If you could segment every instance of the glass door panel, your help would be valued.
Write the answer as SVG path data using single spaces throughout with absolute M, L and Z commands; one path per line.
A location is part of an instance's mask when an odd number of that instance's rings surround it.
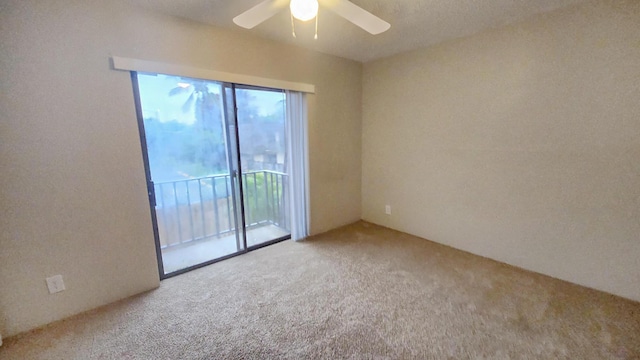
M 239 154 L 241 162 L 244 216 L 247 246 L 249 248 L 290 236 L 289 220 L 287 160 L 285 134 L 285 96 L 284 91 L 242 86 L 235 86 L 235 93 L 239 140 Z
M 143 144 L 145 144 L 148 164 L 148 179 L 155 194 L 155 214 L 164 275 L 195 267 L 244 250 L 242 226 L 238 218 L 239 185 L 235 175 L 237 159 L 230 143 L 236 139 L 235 126 L 229 126 L 225 87 L 223 83 L 167 75 L 138 73 L 137 78 L 139 104 L 144 130 Z

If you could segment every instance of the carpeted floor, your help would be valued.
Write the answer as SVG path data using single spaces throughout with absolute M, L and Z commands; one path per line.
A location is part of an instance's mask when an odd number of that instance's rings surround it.
M 518 269 L 375 225 L 360 222 L 298 243 L 287 241 L 164 281 L 159 289 L 6 340 L 0 351 L 0 359 L 206 359 L 309 358 L 530 359 L 640 359 L 640 304 L 610 295 Z

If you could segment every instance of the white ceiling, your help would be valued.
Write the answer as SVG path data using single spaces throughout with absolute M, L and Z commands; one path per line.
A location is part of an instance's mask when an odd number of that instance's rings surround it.
M 261 0 L 129 0 L 134 4 L 151 10 L 217 26 L 236 30 L 338 56 L 364 62 L 415 49 L 427 47 L 448 40 L 474 34 L 485 29 L 498 27 L 525 19 L 534 15 L 585 1 L 586 0 L 353 0 L 351 1 L 391 24 L 391 28 L 386 32 L 379 35 L 371 35 L 321 6 L 319 12 L 319 40 L 313 40 L 315 22 L 304 23 L 296 21 L 297 39 L 292 36 L 290 15 L 287 9 L 249 31 L 234 24 L 232 18 L 262 1 Z

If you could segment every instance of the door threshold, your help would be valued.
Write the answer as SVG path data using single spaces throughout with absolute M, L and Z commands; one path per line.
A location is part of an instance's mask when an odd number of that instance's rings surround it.
M 291 239 L 291 235 L 287 235 L 282 237 L 249 247 L 246 249 L 227 255 L 205 262 L 194 265 L 181 269 L 166 274 L 160 275 L 160 280 L 163 280 L 179 275 L 213 264 L 221 261 L 230 259 L 234 257 L 248 253 L 255 250 L 287 240 Z

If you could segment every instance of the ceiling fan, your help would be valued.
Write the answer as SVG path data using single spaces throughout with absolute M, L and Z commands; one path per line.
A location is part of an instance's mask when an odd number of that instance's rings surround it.
M 289 5 L 291 12 L 293 27 L 293 18 L 303 21 L 307 21 L 316 18 L 316 39 L 317 37 L 317 18 L 319 3 L 323 6 L 368 32 L 374 35 L 382 33 L 390 28 L 390 24 L 360 7 L 347 0 L 265 0 L 244 12 L 233 19 L 234 23 L 244 28 L 251 29 L 275 15 Z

